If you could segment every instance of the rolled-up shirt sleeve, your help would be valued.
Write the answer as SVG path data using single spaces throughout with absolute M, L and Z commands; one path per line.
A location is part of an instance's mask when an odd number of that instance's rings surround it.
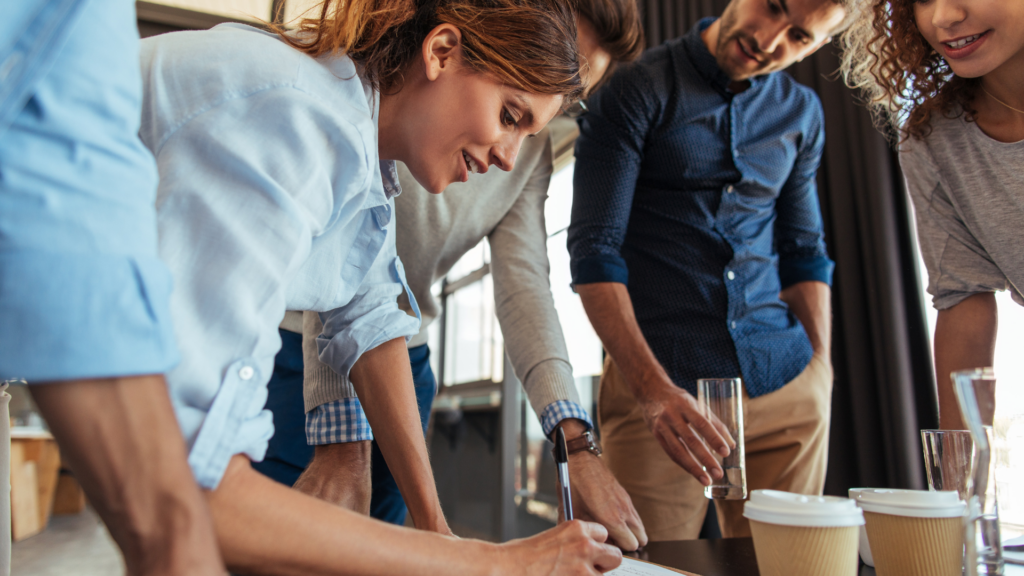
M 608 282 L 628 283 L 628 268 L 620 253 L 625 236 L 649 128 L 656 123 L 662 108 L 649 76 L 641 66 L 633 65 L 619 70 L 607 85 L 590 99 L 590 111 L 579 119 L 580 135 L 576 143 L 576 163 L 574 175 L 574 196 L 567 242 L 573 284 Z
M 139 65 L 139 42 L 133 8 L 127 2 L 11 1 L 0 6 L 0 139 L 0 379 L 20 377 L 35 382 L 162 373 L 179 360 L 170 315 L 171 276 L 158 256 L 154 203 L 158 176 L 152 156 L 138 137 L 142 96 Z
M 777 218 L 775 228 L 776 243 L 779 256 L 779 275 L 782 288 L 801 282 L 816 281 L 831 285 L 834 263 L 828 256 L 824 239 L 823 225 L 816 183 L 816 175 L 822 156 L 825 140 L 822 108 L 816 97 L 811 100 L 817 111 L 816 115 L 817 123 L 809 132 L 809 137 L 802 142 L 794 167 L 782 188 L 776 204 Z
M 395 244 L 395 226 L 393 220 L 389 226 L 385 244 L 353 298 L 344 306 L 320 314 L 324 329 L 317 339 L 319 359 L 341 377 L 347 380 L 352 367 L 365 352 L 393 339 L 403 337 L 407 340 L 418 333 L 420 326 L 420 313 L 412 291 L 408 289 L 403 266 L 397 254 Z M 408 296 L 414 315 L 410 315 L 399 308 L 397 298 L 404 291 Z M 390 200 L 390 208 L 393 215 L 394 201 Z

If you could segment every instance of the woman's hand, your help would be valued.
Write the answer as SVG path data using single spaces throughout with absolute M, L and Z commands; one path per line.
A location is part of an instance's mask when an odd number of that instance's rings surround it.
M 597 524 L 576 520 L 563 523 L 552 529 L 527 539 L 511 541 L 499 547 L 501 553 L 494 574 L 504 576 L 594 576 L 611 570 L 621 565 L 622 553 L 618 548 L 605 543 L 608 533 L 604 527 Z

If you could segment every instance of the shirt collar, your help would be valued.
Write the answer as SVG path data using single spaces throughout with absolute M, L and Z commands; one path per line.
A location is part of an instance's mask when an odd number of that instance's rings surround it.
M 714 55 L 708 49 L 701 36 L 702 32 L 715 22 L 716 18 L 708 17 L 699 21 L 683 38 L 683 42 L 692 63 L 699 74 L 713 86 L 724 92 L 729 92 L 728 87 L 732 81 L 718 65 Z M 750 78 L 750 87 L 747 91 L 758 87 L 766 76 L 762 75 Z

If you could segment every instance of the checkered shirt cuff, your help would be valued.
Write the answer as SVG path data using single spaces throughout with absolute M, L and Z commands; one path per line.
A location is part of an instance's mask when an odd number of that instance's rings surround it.
M 545 435 L 549 437 L 556 426 L 563 420 L 569 418 L 575 418 L 584 422 L 590 430 L 593 428 L 593 424 L 586 410 L 576 403 L 568 400 L 558 400 L 545 407 L 540 416 L 541 422 Z
M 308 445 L 321 445 L 373 440 L 373 434 L 371 428 L 358 398 L 345 398 L 321 405 L 306 414 L 306 437 Z

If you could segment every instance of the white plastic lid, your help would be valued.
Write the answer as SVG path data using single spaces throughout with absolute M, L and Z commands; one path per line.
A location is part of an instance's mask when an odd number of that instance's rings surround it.
M 856 498 L 858 503 L 865 511 L 899 516 L 925 518 L 945 518 L 962 516 L 965 508 L 965 503 L 959 499 L 957 491 L 935 491 L 892 489 L 860 489 Z
M 751 493 L 750 500 L 744 505 L 744 516 L 749 519 L 766 523 L 791 526 L 820 527 L 844 527 L 865 525 L 863 514 L 854 501 L 846 498 L 827 496 L 809 496 L 774 490 L 756 490 Z

